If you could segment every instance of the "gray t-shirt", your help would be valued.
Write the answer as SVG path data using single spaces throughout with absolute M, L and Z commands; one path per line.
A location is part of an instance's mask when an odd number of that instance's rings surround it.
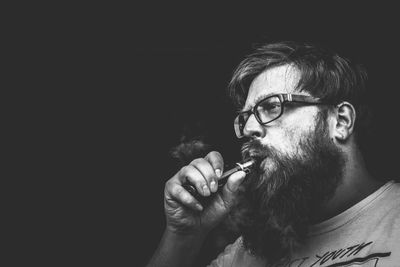
M 321 267 L 332 266 L 393 267 L 400 267 L 400 184 L 390 181 L 366 198 L 342 213 L 326 221 L 311 227 L 310 232 L 303 246 L 292 255 L 290 260 L 275 266 L 296 267 L 316 266 Z M 241 238 L 238 238 L 234 243 L 226 247 L 224 252 L 219 255 L 209 266 L 216 267 L 261 267 L 270 266 L 266 262 L 251 255 L 243 248 Z

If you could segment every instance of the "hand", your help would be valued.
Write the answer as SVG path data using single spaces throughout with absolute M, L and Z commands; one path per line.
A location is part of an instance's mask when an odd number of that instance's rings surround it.
M 242 170 L 231 175 L 221 192 L 216 193 L 218 188 L 218 179 L 223 172 L 223 159 L 220 153 L 214 151 L 209 153 L 206 157 L 193 160 L 190 164 L 184 167 L 168 181 L 165 186 L 164 199 L 164 204 L 167 222 L 167 229 L 176 233 L 185 234 L 194 234 L 209 231 L 221 221 L 228 213 L 234 205 L 238 189 L 246 174 Z M 188 182 L 195 186 L 196 190 L 201 196 L 210 198 L 206 206 L 203 205 L 187 191 L 182 185 Z

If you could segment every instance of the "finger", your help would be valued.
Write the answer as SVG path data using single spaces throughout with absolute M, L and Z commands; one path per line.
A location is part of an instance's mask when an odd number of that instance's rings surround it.
M 195 186 L 197 192 L 201 195 L 206 197 L 210 195 L 211 194 L 206 180 L 203 175 L 195 166 L 191 165 L 188 165 L 181 169 L 181 170 L 179 175 L 181 180 L 183 183 L 188 182 L 193 185 Z
M 219 152 L 215 151 L 211 151 L 213 152 L 208 153 L 205 158 L 211 165 L 212 166 L 217 177 L 220 178 L 223 172 L 224 168 L 224 161 L 222 156 Z M 218 187 L 218 182 L 216 181 L 215 180 L 213 184 L 211 181 L 212 187 L 212 191 L 215 192 L 217 191 Z
M 171 203 L 171 201 L 177 202 L 182 205 L 186 207 L 191 209 L 200 211 L 204 209 L 203 208 L 201 204 L 188 192 L 180 185 L 176 183 L 171 183 L 165 187 L 166 189 L 166 201 L 170 203 Z
M 217 178 L 215 171 L 213 167 L 207 160 L 203 159 L 196 159 L 191 162 L 191 165 L 195 167 L 203 176 L 206 181 L 207 187 L 203 187 L 203 191 L 207 190 L 211 192 L 216 192 L 217 188 L 218 189 L 216 180 Z
M 229 177 L 227 182 L 222 191 L 222 198 L 226 205 L 228 206 L 232 206 L 236 197 L 240 186 L 244 180 L 247 174 L 243 171 L 238 171 L 233 174 Z

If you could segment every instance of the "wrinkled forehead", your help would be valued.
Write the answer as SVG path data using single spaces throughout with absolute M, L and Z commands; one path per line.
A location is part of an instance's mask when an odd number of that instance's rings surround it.
M 245 105 L 243 109 L 247 110 L 254 106 L 259 98 L 270 95 L 282 93 L 291 93 L 295 92 L 297 86 L 300 78 L 300 73 L 297 68 L 290 65 L 283 65 L 268 69 L 261 73 L 254 79 L 250 85 Z

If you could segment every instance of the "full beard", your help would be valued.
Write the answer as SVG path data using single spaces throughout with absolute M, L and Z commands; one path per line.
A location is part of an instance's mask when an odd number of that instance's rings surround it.
M 244 158 L 255 157 L 261 165 L 250 173 L 243 185 L 243 189 L 237 210 L 233 216 L 237 216 L 238 226 L 242 236 L 244 247 L 256 256 L 267 259 L 270 264 L 284 259 L 290 255 L 294 249 L 300 245 L 307 235 L 308 228 L 316 220 L 315 216 L 325 203 L 333 196 L 342 176 L 345 159 L 341 151 L 330 139 L 326 131 L 325 123 L 320 118 L 318 122 L 314 133 L 310 133 L 307 137 L 300 141 L 298 152 L 295 156 L 284 155 L 272 148 L 263 146 L 258 141 L 251 141 L 245 144 L 242 150 Z M 268 160 L 272 164 L 272 168 L 267 168 L 264 163 Z

